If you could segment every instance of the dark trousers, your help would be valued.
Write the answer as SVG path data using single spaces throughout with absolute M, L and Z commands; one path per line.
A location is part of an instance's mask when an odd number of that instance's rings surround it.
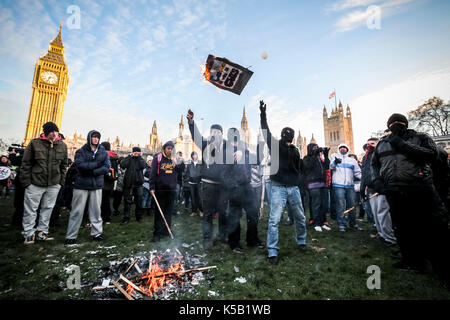
M 329 207 L 330 215 L 331 219 L 336 220 L 337 220 L 336 202 L 335 196 L 335 192 L 332 191 L 334 190 L 329 190 L 332 192 L 329 192 L 329 199 L 330 199 L 329 203 Z
M 191 201 L 191 195 L 190 188 L 186 187 L 183 187 L 184 204 L 184 208 L 187 210 Z
M 200 184 L 190 184 L 190 188 L 192 205 L 192 210 L 193 212 L 197 212 L 197 210 L 199 210 L 203 212 L 203 210 L 200 191 Z
M 450 243 L 447 214 L 441 210 L 442 203 L 437 201 L 436 192 L 432 185 L 428 188 L 402 188 L 402 190 L 393 192 L 387 192 L 386 197 L 390 207 L 390 211 L 394 232 L 404 261 L 412 267 L 421 269 L 424 268 L 426 259 L 430 260 L 434 270 L 440 278 L 450 284 L 450 278 L 448 273 L 450 266 L 448 255 Z
M 314 222 L 314 226 L 322 226 L 327 220 L 326 216 L 328 209 L 328 188 L 314 188 L 309 190 L 309 195 L 311 202 L 310 210 L 310 215 Z
M 204 214 L 202 220 L 202 225 L 203 237 L 204 241 L 213 241 L 213 218 L 216 212 L 219 214 L 219 236 L 220 240 L 225 241 L 227 237 L 227 222 L 226 211 L 228 198 L 226 189 L 220 184 L 214 184 L 202 182 L 201 184 L 202 200 L 202 206 L 204 210 Z
M 122 191 L 114 190 L 112 194 L 113 200 L 113 209 L 114 211 L 118 211 L 121 203 L 122 201 L 123 193 Z
M 111 220 L 111 198 L 112 190 L 107 190 L 103 189 L 102 192 L 101 212 L 101 216 L 103 221 L 108 222 L 112 221 Z
M 173 208 L 175 201 L 176 195 L 176 191 L 156 191 L 155 194 L 156 198 L 168 224 L 171 228 L 171 221 Z M 161 213 L 157 207 L 154 217 L 154 236 L 161 237 L 168 236 L 170 235 L 165 224 L 163 219 Z
M 135 215 L 137 220 L 141 219 L 142 215 L 141 209 L 142 201 L 142 185 L 140 186 L 124 187 L 123 192 L 124 202 L 125 200 L 124 209 L 124 219 L 130 219 L 130 213 L 131 207 L 133 203 L 133 198 L 134 196 L 135 210 Z
M 65 185 L 64 188 L 63 198 L 64 203 L 64 207 L 66 207 L 70 212 L 71 210 L 71 206 L 73 195 L 73 185 Z
M 50 221 L 50 225 L 53 226 L 59 223 L 59 220 L 61 211 L 61 207 L 64 206 L 64 192 L 65 186 L 62 186 L 59 191 L 57 197 L 56 201 L 51 214 Z
M 227 220 L 228 226 L 228 242 L 231 249 L 237 248 L 240 244 L 240 236 L 241 230 L 240 221 L 243 208 L 246 214 L 247 222 L 247 226 L 246 241 L 248 246 L 256 246 L 259 240 L 257 235 L 258 213 L 258 206 L 257 201 L 258 197 L 256 193 L 257 191 L 250 186 L 250 184 L 245 184 L 233 189 L 229 191 L 229 198 L 230 212 Z

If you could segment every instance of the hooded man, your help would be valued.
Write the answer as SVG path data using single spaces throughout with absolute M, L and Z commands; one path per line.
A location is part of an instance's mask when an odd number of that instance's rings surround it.
M 450 267 L 448 255 L 450 240 L 447 214 L 433 184 L 431 164 L 436 160 L 438 153 L 436 144 L 427 134 L 408 129 L 408 120 L 404 115 L 395 113 L 387 120 L 387 127 L 392 131 L 390 135 L 380 140 L 374 152 L 372 160 L 372 172 L 375 191 L 385 194 L 388 202 L 395 234 L 403 259 L 394 265 L 395 268 L 406 269 L 413 269 L 421 272 L 425 271 L 426 259 L 430 260 L 434 270 L 444 283 L 448 286 L 450 285 L 450 277 L 448 271 Z
M 388 244 L 396 244 L 397 240 L 396 240 L 392 226 L 391 215 L 390 217 L 389 206 L 385 194 L 378 193 L 378 195 L 370 199 L 368 204 L 369 204 L 367 212 L 371 209 L 378 235 Z M 376 138 L 371 138 L 367 140 L 366 152 L 362 161 L 362 173 L 361 186 L 360 190 L 362 198 L 369 197 L 375 194 L 374 183 L 371 164 L 373 154 L 379 140 Z
M 134 197 L 135 209 L 135 214 L 137 222 L 142 222 L 142 216 L 141 208 L 142 202 L 142 186 L 144 182 L 144 176 L 143 171 L 146 167 L 146 162 L 141 156 L 141 149 L 138 147 L 133 147 L 132 154 L 123 159 L 120 165 L 125 171 L 123 183 L 123 194 L 125 202 L 124 207 L 124 216 L 121 224 L 127 224 L 130 219 L 130 210 L 133 203 L 133 199 Z
M 266 112 L 266 105 L 264 101 L 260 101 L 260 112 L 261 128 L 266 134 L 263 135 L 268 146 L 271 157 L 271 174 L 270 178 L 272 182 L 270 208 L 270 213 L 268 226 L 267 243 L 269 263 L 278 264 L 278 227 L 285 205 L 289 204 L 293 216 L 295 231 L 295 240 L 300 252 L 306 252 L 306 220 L 299 188 L 302 163 L 299 151 L 292 142 L 294 138 L 294 129 L 287 127 L 283 128 L 281 132 L 281 140 L 278 140 L 273 137 L 268 127 Z
M 88 205 L 88 212 L 91 225 L 91 235 L 94 241 L 103 241 L 103 233 L 101 213 L 102 191 L 104 184 L 104 175 L 109 172 L 111 166 L 109 156 L 104 147 L 100 143 L 101 134 L 97 131 L 92 129 L 87 136 L 87 143 L 75 153 L 74 165 L 78 171 L 73 189 L 72 208 L 70 214 L 65 244 L 70 245 L 76 242 L 86 205 Z
M 190 132 L 196 146 L 202 151 L 201 184 L 201 190 L 204 213 L 202 221 L 203 241 L 203 246 L 205 250 L 209 250 L 213 244 L 213 216 L 217 213 L 219 214 L 218 225 L 219 230 L 218 235 L 218 240 L 225 244 L 227 240 L 227 223 L 226 218 L 227 196 L 226 191 L 221 180 L 226 160 L 227 141 L 223 139 L 223 130 L 220 125 L 215 124 L 210 127 L 210 136 L 206 139 L 202 136 L 194 122 L 194 114 L 189 108 L 187 116 Z
M 309 192 L 311 204 L 311 216 L 316 231 L 321 232 L 323 228 L 328 231 L 331 230 L 329 227 L 326 216 L 328 209 L 328 195 L 329 191 L 327 181 L 327 170 L 329 169 L 330 161 L 328 158 L 329 148 L 320 148 L 317 144 L 311 143 L 307 145 L 307 154 L 303 159 L 304 171 L 306 186 Z
M 182 170 L 181 164 L 177 165 L 172 158 L 172 152 L 174 148 L 174 143 L 171 141 L 167 141 L 162 147 L 162 151 L 153 158 L 149 184 L 150 193 L 155 196 L 169 226 L 171 226 L 171 220 L 175 197 L 176 195 L 176 188 L 179 170 Z M 158 211 L 154 216 L 154 232 L 152 240 L 154 242 L 159 241 L 161 237 L 170 236 L 161 215 Z
M 118 175 L 118 155 L 112 151 L 111 152 L 111 147 L 109 142 L 105 141 L 100 144 L 105 148 L 105 149 L 109 156 L 110 161 L 111 165 L 109 172 L 104 176 L 104 185 L 102 191 L 102 195 L 101 212 L 102 220 L 108 225 L 111 221 L 111 195 L 114 187 L 114 183 L 117 179 Z
M 43 125 L 43 132 L 39 138 L 31 140 L 25 150 L 20 171 L 20 181 L 25 189 L 24 202 L 23 231 L 22 233 L 25 239 L 24 244 L 33 244 L 35 240 L 35 232 L 37 232 L 36 240 L 48 241 L 53 239 L 48 236 L 50 217 L 60 189 L 64 184 L 67 167 L 67 147 L 65 143 L 61 141 L 58 127 L 52 122 L 48 122 Z M 39 223 L 37 229 L 34 228 L 39 204 L 40 208 Z
M 360 167 L 355 159 L 349 156 L 350 148 L 345 144 L 340 144 L 338 147 L 338 154 L 333 154 L 330 160 L 330 168 L 332 172 L 332 184 L 334 195 L 337 214 L 337 220 L 339 227 L 339 231 L 344 232 L 346 231 L 346 227 L 356 230 L 361 230 L 356 223 L 356 217 L 355 208 L 348 213 L 348 220 L 343 211 L 355 206 L 355 198 L 354 179 L 356 178 L 361 179 L 361 171 Z

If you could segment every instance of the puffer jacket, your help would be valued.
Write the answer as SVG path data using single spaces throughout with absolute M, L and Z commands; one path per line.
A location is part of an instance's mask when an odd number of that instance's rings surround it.
M 110 169 L 110 163 L 109 156 L 104 147 L 99 144 L 95 153 L 92 151 L 91 144 L 91 136 L 98 131 L 93 130 L 88 133 L 87 142 L 83 147 L 76 151 L 75 155 L 74 164 L 75 164 L 79 174 L 77 175 L 75 180 L 74 189 L 89 190 L 95 190 L 102 189 L 104 185 L 104 175 L 108 173 Z
M 31 184 L 42 187 L 46 187 L 58 184 L 64 185 L 68 164 L 67 147 L 65 143 L 58 137 L 52 142 L 42 133 L 39 138 L 33 139 L 26 148 L 23 156 L 20 174 L 20 181 L 25 188 Z
M 136 157 L 132 156 L 129 156 L 122 160 L 121 165 L 122 168 L 126 169 L 123 182 L 124 184 L 124 188 L 136 187 L 137 186 L 142 186 L 144 182 L 144 176 L 143 171 L 147 165 L 144 159 L 140 156 Z
M 430 164 L 437 158 L 437 147 L 435 143 L 427 134 L 408 129 L 405 133 L 400 136 L 392 134 L 380 140 L 374 152 L 372 159 L 372 180 L 381 179 L 388 190 L 393 190 L 403 186 L 412 186 L 421 187 L 433 184 L 432 170 Z
M 354 189 L 354 178 L 361 179 L 361 169 L 356 160 L 348 156 L 350 152 L 350 148 L 345 144 L 340 144 L 337 149 L 338 153 L 331 156 L 330 163 L 330 168 L 332 172 L 332 186 L 334 187 Z M 340 154 L 339 149 L 343 146 L 347 148 L 348 152 L 344 155 Z M 341 163 L 335 163 L 336 158 L 341 159 Z

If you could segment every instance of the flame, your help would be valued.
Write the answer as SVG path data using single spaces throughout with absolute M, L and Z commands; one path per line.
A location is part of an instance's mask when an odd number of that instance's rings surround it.
M 206 62 L 204 65 L 200 65 L 200 66 L 202 70 L 202 75 L 205 79 L 203 80 L 206 82 L 208 82 L 210 78 L 210 72 L 207 68 Z
M 180 271 L 184 271 L 184 267 L 182 263 L 179 262 L 171 265 L 168 269 L 164 270 L 158 264 L 155 259 L 152 263 L 151 268 L 146 270 L 145 274 L 141 278 L 141 284 L 137 287 L 148 296 L 152 296 L 154 292 L 156 292 L 167 284 L 177 279 L 177 274 L 178 276 Z M 126 292 L 131 295 L 134 291 L 133 287 L 128 284 Z M 182 258 L 182 256 L 178 257 L 174 254 L 174 258 Z M 157 257 L 158 260 L 161 260 L 161 257 Z

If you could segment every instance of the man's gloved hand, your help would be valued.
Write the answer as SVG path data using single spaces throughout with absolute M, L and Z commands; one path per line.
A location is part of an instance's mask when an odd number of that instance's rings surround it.
M 330 148 L 325 147 L 324 149 L 323 147 L 323 153 L 325 158 L 328 158 Z
M 335 163 L 338 164 L 342 163 L 342 160 L 339 158 L 335 158 Z
M 383 180 L 381 178 L 377 178 L 374 182 L 374 187 L 375 191 L 379 193 L 380 194 L 385 194 L 386 190 L 386 187 Z
M 266 115 L 266 105 L 263 100 L 260 100 L 260 109 L 261 115 Z
M 388 136 L 386 140 L 396 149 L 401 149 L 405 144 L 405 142 L 400 136 L 392 134 Z

